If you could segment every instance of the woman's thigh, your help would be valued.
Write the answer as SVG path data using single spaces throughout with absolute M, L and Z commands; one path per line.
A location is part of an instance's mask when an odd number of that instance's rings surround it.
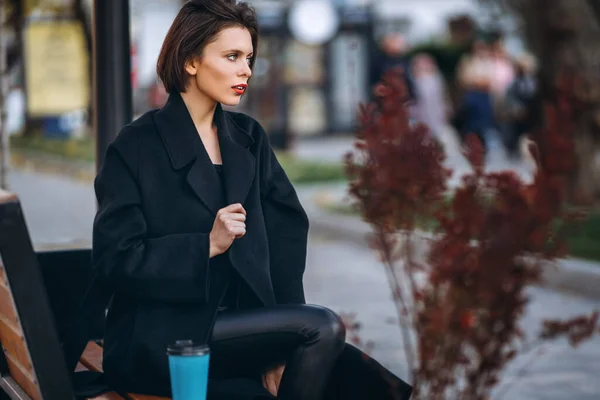
M 318 338 L 320 329 L 325 325 L 339 322 L 339 317 L 327 308 L 310 305 L 280 305 L 274 307 L 222 312 L 218 314 L 214 327 L 210 345 L 211 349 L 211 376 L 216 378 L 229 377 L 246 377 L 257 378 L 265 369 L 281 363 L 285 363 L 293 351 L 300 346 Z

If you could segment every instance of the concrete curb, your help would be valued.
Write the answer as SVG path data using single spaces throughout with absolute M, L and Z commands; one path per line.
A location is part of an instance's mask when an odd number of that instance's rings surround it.
M 555 265 L 544 268 L 542 286 L 551 289 L 563 292 L 567 292 L 588 298 L 600 300 L 600 264 L 585 260 L 573 258 L 560 259 Z M 356 217 L 332 214 L 313 203 L 306 209 L 311 223 L 310 234 L 317 235 L 339 239 L 358 246 L 368 246 L 367 237 L 371 232 L 371 228 L 367 223 Z

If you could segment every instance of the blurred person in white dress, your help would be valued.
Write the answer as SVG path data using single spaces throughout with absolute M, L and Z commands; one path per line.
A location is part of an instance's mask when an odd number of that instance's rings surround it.
M 434 60 L 430 55 L 421 53 L 414 56 L 411 63 L 412 75 L 414 79 L 415 95 L 416 99 L 414 116 L 417 122 L 423 123 L 428 126 L 433 136 L 443 141 L 441 136 L 446 129 L 450 110 L 448 98 L 445 84 L 437 65 Z

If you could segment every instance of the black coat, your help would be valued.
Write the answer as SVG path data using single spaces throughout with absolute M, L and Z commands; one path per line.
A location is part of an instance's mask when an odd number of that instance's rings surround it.
M 225 204 L 241 203 L 247 212 L 246 235 L 234 241 L 228 252 L 230 263 L 240 275 L 246 289 L 244 307 L 305 302 L 302 279 L 305 267 L 308 226 L 308 219 L 289 180 L 275 157 L 263 128 L 248 115 L 223 111 L 218 104 L 215 117 L 224 170 L 226 199 L 222 198 L 219 179 L 180 95 L 175 93 L 161 110 L 149 112 L 125 127 L 109 147 L 95 184 L 99 208 L 94 224 L 93 245 L 93 263 L 103 280 L 112 288 L 114 295 L 106 323 L 104 359 L 104 370 L 108 377 L 130 388 L 152 384 L 156 393 L 168 390 L 168 366 L 165 350 L 166 345 L 182 338 L 206 342 L 210 336 L 219 301 L 222 297 L 228 276 L 223 268 L 209 268 L 209 237 L 218 209 Z
M 241 203 L 247 211 L 246 236 L 233 242 L 228 252 L 229 262 L 242 278 L 241 308 L 304 302 L 303 277 L 306 258 L 308 219 L 291 184 L 272 151 L 263 128 L 252 118 L 243 114 L 226 112 L 218 105 L 215 116 L 224 171 L 226 200 L 220 188 L 220 181 L 180 95 L 174 93 L 162 110 L 149 112 L 124 128 L 109 148 L 95 184 L 99 208 L 94 225 L 93 262 L 97 275 L 78 322 L 95 313 L 86 310 L 103 310 L 108 297 L 113 296 L 106 322 L 104 341 L 104 370 L 109 386 L 99 388 L 169 396 L 170 392 L 166 345 L 180 339 L 190 339 L 206 343 L 210 337 L 218 305 L 224 293 L 229 274 L 225 268 L 209 268 L 209 235 L 218 209 L 225 204 Z M 326 400 L 408 399 L 412 388 L 354 347 L 347 343 L 334 368 L 326 392 Z M 260 383 L 242 380 L 209 381 L 209 400 L 251 400 L 271 398 Z M 73 366 L 86 342 L 82 321 L 74 326 L 72 344 L 66 347 Z M 397 398 L 389 389 L 403 394 Z

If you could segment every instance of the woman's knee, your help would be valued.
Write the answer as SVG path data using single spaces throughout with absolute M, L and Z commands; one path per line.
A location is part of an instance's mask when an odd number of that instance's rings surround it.
M 323 341 L 331 342 L 331 344 L 341 349 L 345 343 L 346 335 L 346 328 L 340 316 L 333 311 L 325 307 L 319 306 L 309 305 L 310 309 L 311 319 L 312 324 L 318 333 L 318 340 Z

